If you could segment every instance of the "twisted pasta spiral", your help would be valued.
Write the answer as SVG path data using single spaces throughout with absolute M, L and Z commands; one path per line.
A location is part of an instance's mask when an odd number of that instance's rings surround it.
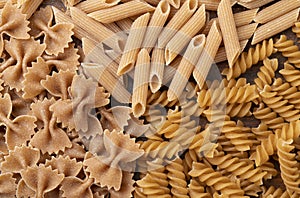
M 284 191 L 280 188 L 275 188 L 274 186 L 270 186 L 269 188 L 265 190 L 261 196 L 263 198 L 267 198 L 271 197 L 278 198 L 296 198 L 299 196 L 295 193 L 291 196 L 289 195 L 287 191 Z
M 250 110 L 252 106 L 252 102 L 247 102 L 249 103 L 239 103 L 241 104 L 236 103 L 228 104 L 226 108 L 226 114 L 230 116 L 231 117 L 242 117 L 251 116 L 252 114 Z
M 281 173 L 281 177 L 286 187 L 287 191 L 290 196 L 295 193 L 300 194 L 300 187 L 299 189 L 300 181 L 300 172 L 298 168 L 298 164 L 296 160 L 295 159 L 295 154 L 291 153 L 291 152 L 294 148 L 295 147 L 290 144 L 292 143 L 292 139 L 286 141 L 280 138 L 279 138 L 277 142 L 277 154 L 279 158 L 279 161 Z
M 282 69 L 278 72 L 283 75 L 284 79 L 288 82 L 293 86 L 298 87 L 300 86 L 300 71 L 298 70 L 292 65 L 288 63 L 284 63 L 284 69 Z
M 174 100 L 170 102 L 168 99 L 167 94 L 167 90 L 160 92 L 162 91 L 159 91 L 153 94 L 149 89 L 148 93 L 147 102 L 148 105 L 160 105 L 164 107 L 171 107 L 178 103 L 178 100 Z
M 196 178 L 194 178 L 190 180 L 190 184 L 188 186 L 189 196 L 192 198 L 211 198 L 211 195 L 209 193 L 205 192 L 205 189 Z
M 198 162 L 198 158 L 197 154 L 195 150 L 192 150 L 188 149 L 184 156 L 183 161 L 184 172 L 186 176 L 186 177 L 189 181 L 190 177 L 188 174 L 189 171 L 192 170 L 192 165 L 193 161 L 194 161 Z
M 216 171 L 212 168 L 203 163 L 199 163 L 195 162 L 193 164 L 193 169 L 188 173 L 193 177 L 198 177 L 200 181 L 205 183 L 206 185 L 211 186 L 216 190 L 221 192 L 222 195 L 225 195 L 229 197 L 229 198 L 234 197 L 246 197 L 242 195 L 244 195 L 244 191 L 235 183 L 231 181 L 228 177 L 223 176 L 220 172 Z
M 243 52 L 235 63 L 232 68 L 225 68 L 222 72 L 222 74 L 226 76 L 228 80 L 230 79 L 239 77 L 242 73 L 245 73 L 247 69 L 251 68 L 254 65 L 268 57 L 273 53 L 276 52 L 273 45 L 273 40 L 272 38 L 268 40 L 264 40 L 261 44 L 256 44 L 255 48 L 250 48 L 247 52 Z
M 215 154 L 213 158 L 206 158 L 212 165 L 216 165 L 219 169 L 224 170 L 233 174 L 234 175 L 258 185 L 260 185 L 264 182 L 262 182 L 263 177 L 268 173 L 262 171 L 260 168 L 254 168 L 254 167 L 250 160 L 241 161 L 240 159 L 229 154 L 225 154 L 224 152 L 220 152 L 217 154 Z
M 300 37 L 300 22 L 296 22 L 292 28 L 292 30 L 296 35 L 299 39 Z
M 176 159 L 170 162 L 166 167 L 166 169 L 168 172 L 167 176 L 169 180 L 169 184 L 171 187 L 171 193 L 173 196 L 174 197 L 183 198 L 187 198 L 189 197 L 188 194 L 187 184 L 184 172 L 184 169 L 182 160 L 180 158 L 176 158 Z
M 278 129 L 275 131 L 277 138 L 280 138 L 284 140 L 290 140 L 290 139 L 294 141 L 300 136 L 300 129 L 299 131 L 300 125 L 300 120 L 299 120 L 288 123 L 285 123 L 282 127 L 281 129 Z
M 226 138 L 224 134 L 221 134 L 218 138 L 218 143 L 219 147 L 216 149 L 219 151 L 223 151 L 227 153 L 228 154 L 232 155 L 233 157 L 246 158 L 248 157 L 248 153 L 246 152 L 241 152 L 238 150 L 236 148 L 230 141 L 228 138 Z
M 254 133 L 256 137 L 257 140 L 260 141 L 261 141 L 268 138 L 269 136 L 270 135 L 274 133 L 272 131 L 268 129 L 268 127 L 265 123 L 261 123 L 257 128 L 253 128 L 251 129 L 252 133 Z
M 278 93 L 272 90 L 271 86 L 267 85 L 266 85 L 263 90 L 263 91 L 260 92 L 261 98 L 262 96 L 262 101 L 267 105 L 274 111 L 277 113 L 287 121 L 290 122 L 296 120 L 298 120 L 300 117 L 300 111 L 299 109 L 295 109 L 294 105 L 288 103 L 288 100 L 283 99 L 283 96 L 278 95 Z
M 257 74 L 258 78 L 254 79 L 254 81 L 258 88 L 261 90 L 263 89 L 265 85 L 271 85 L 271 84 L 273 80 L 272 80 L 275 76 L 275 72 L 278 68 L 278 59 L 269 59 L 267 58 L 263 60 L 263 66 L 260 67 L 260 71 Z
M 280 52 L 281 52 L 284 57 L 288 58 L 288 62 L 293 64 L 298 68 L 300 68 L 300 53 L 299 49 L 297 45 L 295 45 L 293 40 L 289 40 L 286 35 L 281 35 L 279 39 L 275 42 L 274 47 Z

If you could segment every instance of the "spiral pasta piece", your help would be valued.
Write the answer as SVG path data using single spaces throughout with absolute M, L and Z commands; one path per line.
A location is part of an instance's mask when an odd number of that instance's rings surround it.
M 255 84 L 257 85 L 258 89 L 262 90 L 263 89 L 265 85 L 271 85 L 275 76 L 275 72 L 278 68 L 278 59 L 274 58 L 275 59 L 269 59 L 267 58 L 263 60 L 263 66 L 260 67 L 260 71 L 257 73 L 257 77 L 259 78 L 254 79 Z
M 248 158 L 248 153 L 246 152 L 241 152 L 238 150 L 236 148 L 230 141 L 228 138 L 226 138 L 224 134 L 220 134 L 222 135 L 218 136 L 218 140 L 217 140 L 219 148 L 218 146 L 217 151 L 223 151 L 227 153 L 228 154 L 232 155 L 234 157 L 244 158 Z
M 296 34 L 297 38 L 300 38 L 300 22 L 296 22 L 292 28 L 292 31 Z
M 278 129 L 275 131 L 277 138 L 280 138 L 287 141 L 288 140 L 296 141 L 299 138 L 300 134 L 300 120 L 299 120 L 288 123 L 285 123 L 282 127 L 281 129 Z
M 299 189 L 300 181 L 300 172 L 298 168 L 298 163 L 295 159 L 295 154 L 290 152 L 295 148 L 290 144 L 292 143 L 292 139 L 286 141 L 280 138 L 277 142 L 277 154 L 279 158 L 279 161 L 281 173 L 281 177 L 286 187 L 287 191 L 290 196 L 294 194 L 294 193 L 299 194 L 300 194 L 300 187 Z
M 193 177 L 198 177 L 200 181 L 205 183 L 206 185 L 211 186 L 216 190 L 222 192 L 220 193 L 229 197 L 229 198 L 238 197 L 247 197 L 242 195 L 244 195 L 244 191 L 235 183 L 231 181 L 228 177 L 223 176 L 220 172 L 216 171 L 210 167 L 203 163 L 199 163 L 195 162 L 193 164 L 193 169 L 188 173 Z
M 149 89 L 148 93 L 147 102 L 148 105 L 160 105 L 164 107 L 171 107 L 175 105 L 177 102 L 178 104 L 178 100 L 174 100 L 170 102 L 168 99 L 167 95 L 167 91 L 166 90 L 161 92 L 162 91 L 159 91 L 153 94 Z
M 228 80 L 230 79 L 239 77 L 241 74 L 245 73 L 247 69 L 251 68 L 254 65 L 268 57 L 272 55 L 271 54 L 276 52 L 276 49 L 274 49 L 273 39 L 272 38 L 268 40 L 264 40 L 262 43 L 256 44 L 255 48 L 250 48 L 247 52 L 243 52 L 235 63 L 232 68 L 225 68 L 222 72 L 222 74 L 226 76 Z
M 188 198 L 188 192 L 186 178 L 184 173 L 184 169 L 182 160 L 180 158 L 176 158 L 176 159 L 170 162 L 166 167 L 166 169 L 168 172 L 167 176 L 169 180 L 169 184 L 171 187 L 171 194 L 174 196 L 172 197 L 184 198 Z
M 184 156 L 183 161 L 184 172 L 187 179 L 188 180 L 190 179 L 190 175 L 189 177 L 188 173 L 191 169 L 192 171 L 192 163 L 195 162 L 193 161 L 198 162 L 199 159 L 198 158 L 197 154 L 195 150 L 192 150 L 188 149 Z
M 200 183 L 196 178 L 192 178 L 190 181 L 190 184 L 188 186 L 189 196 L 192 198 L 210 198 L 212 197 L 209 193 L 205 192 L 205 190 L 204 186 L 200 184 Z
M 278 72 L 282 75 L 283 75 L 284 79 L 288 82 L 293 86 L 298 87 L 300 86 L 300 71 L 298 70 L 292 65 L 288 63 L 284 63 L 284 69 L 282 69 Z
M 224 170 L 233 174 L 234 175 L 258 185 L 262 185 L 263 181 L 262 182 L 263 177 L 268 173 L 262 171 L 260 168 L 254 168 L 254 166 L 251 162 L 250 160 L 244 161 L 240 160 L 240 159 L 229 154 L 225 154 L 224 152 L 220 152 L 217 154 L 215 154 L 213 158 L 206 158 L 212 165 L 216 165 L 219 169 Z
M 274 186 L 270 186 L 268 189 L 264 190 L 264 191 L 261 196 L 263 198 L 267 198 L 271 197 L 278 198 L 297 198 L 298 196 L 295 192 L 294 194 L 290 196 L 287 191 L 284 191 L 280 188 L 275 188 Z
M 278 95 L 278 93 L 272 90 L 271 86 L 267 85 L 266 85 L 263 90 L 260 93 L 263 102 L 270 107 L 273 111 L 277 113 L 287 121 L 289 122 L 291 121 L 298 120 L 300 117 L 300 111 L 299 109 L 295 109 L 294 105 L 288 103 L 288 100 L 284 99 L 283 100 L 283 96 Z
M 199 107 L 198 102 L 194 100 L 189 100 L 191 101 L 187 101 L 183 104 L 181 104 L 181 108 L 184 115 L 188 115 L 196 117 L 198 117 L 202 114 L 204 109 Z
M 264 123 L 260 123 L 258 127 L 254 128 L 251 129 L 252 133 L 256 134 L 255 135 L 255 138 L 259 141 L 261 141 L 268 138 L 269 136 L 270 135 L 274 133 L 272 131 L 268 129 L 268 126 Z
M 295 45 L 293 40 L 289 40 L 286 35 L 281 35 L 279 39 L 274 43 L 274 47 L 280 52 L 281 52 L 284 57 L 288 58 L 288 62 L 293 64 L 298 68 L 300 68 L 300 51 L 297 45 Z
M 247 102 L 249 103 L 243 103 L 237 104 L 239 103 L 228 104 L 226 107 L 226 114 L 230 116 L 231 117 L 242 117 L 251 116 L 252 114 L 250 110 L 252 106 L 252 102 Z

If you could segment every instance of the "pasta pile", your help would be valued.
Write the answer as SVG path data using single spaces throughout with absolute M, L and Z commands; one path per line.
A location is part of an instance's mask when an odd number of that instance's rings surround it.
M 300 37 L 299 0 L 78 0 L 49 1 L 38 0 L 0 0 L 0 183 L 0 197 L 36 197 L 40 198 L 75 197 L 97 198 L 156 197 L 230 198 L 249 197 L 274 198 L 300 198 L 300 52 L 297 41 Z

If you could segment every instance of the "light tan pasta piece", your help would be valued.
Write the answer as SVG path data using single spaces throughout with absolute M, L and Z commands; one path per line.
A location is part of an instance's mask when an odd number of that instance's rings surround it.
M 205 4 L 207 10 L 213 11 L 217 11 L 218 7 L 220 3 L 220 0 L 198 0 L 198 4 L 200 5 Z M 232 6 L 233 5 L 236 3 L 236 0 L 230 0 Z
M 62 190 L 63 194 L 61 194 L 65 197 L 74 197 L 79 196 L 81 197 L 92 198 L 93 196 L 91 188 L 94 182 L 94 179 L 92 178 L 86 177 L 85 179 L 81 179 L 77 177 L 73 176 L 69 176 L 64 179 L 61 184 L 60 190 Z
M 216 22 L 214 22 L 209 33 L 207 37 L 205 46 L 202 53 L 201 54 L 193 72 L 194 79 L 195 79 L 199 87 L 202 88 L 206 79 L 207 76 L 215 57 L 221 43 L 222 39 L 221 33 L 219 28 Z
M 139 53 L 138 55 L 136 64 L 135 69 L 135 76 L 133 84 L 132 104 L 133 114 L 135 117 L 139 117 L 143 115 L 146 110 L 147 96 L 148 84 L 150 68 L 150 57 L 146 49 L 142 49 Z
M 257 14 L 257 13 L 259 9 L 258 8 L 256 9 L 252 9 L 240 12 L 233 14 L 234 20 L 237 28 L 238 27 L 239 27 L 250 24 L 253 20 Z
M 129 35 L 126 42 L 122 56 L 120 61 L 119 66 L 117 73 L 119 76 L 124 74 L 128 72 L 132 69 L 133 69 L 138 53 L 140 50 L 145 34 L 147 28 L 146 28 L 150 17 L 150 13 L 146 13 L 135 20 L 131 27 Z
M 215 62 L 218 63 L 222 62 L 227 60 L 227 57 L 225 47 L 220 47 L 218 50 L 218 51 L 215 58 Z M 240 44 L 241 50 L 244 50 L 249 40 L 242 40 L 244 41 L 240 41 Z
M 238 2 L 238 4 L 249 9 L 251 9 L 258 8 L 271 2 L 275 0 L 255 0 L 248 2 L 243 2 L 240 0 Z
M 146 3 L 141 1 L 134 0 L 126 3 L 120 4 L 113 7 L 104 9 L 90 13 L 88 16 L 102 23 L 109 23 L 134 16 L 135 16 L 149 12 L 154 11 L 154 7 Z
M 298 39 L 299 37 L 300 39 L 300 22 L 296 22 L 293 27 L 292 30 L 296 35 Z
M 294 193 L 291 197 L 288 192 L 288 191 L 285 190 L 285 191 L 280 188 L 274 187 L 275 186 L 270 186 L 270 187 L 264 190 L 261 196 L 262 196 L 262 198 L 274 197 L 285 198 L 296 198 L 298 196 L 297 193 Z
M 202 35 L 198 35 L 193 38 L 188 46 L 186 51 L 178 67 L 174 77 L 169 87 L 168 92 L 168 101 L 172 101 L 180 97 L 187 83 L 189 78 L 192 73 L 194 68 L 197 63 L 198 60 L 205 45 L 206 40 L 205 35 L 201 34 Z
M 65 177 L 73 176 L 77 176 L 80 171 L 82 168 L 82 162 L 76 162 L 76 160 L 74 159 L 70 159 L 69 155 L 65 157 L 61 156 L 57 156 L 59 157 L 53 157 L 49 160 L 47 159 L 45 163 L 46 168 L 47 167 L 49 166 L 53 169 L 57 169 L 59 174 L 61 174 L 61 173 L 65 175 Z
M 150 90 L 154 93 L 158 91 L 162 85 L 163 80 L 164 76 L 164 71 L 165 67 L 164 60 L 164 49 L 161 49 L 156 47 L 156 48 L 153 49 L 151 57 L 151 65 L 150 69 L 149 80 Z
M 171 63 L 169 67 L 165 67 L 164 75 L 162 83 L 163 85 L 167 85 L 173 78 L 179 65 L 182 58 L 183 57 L 179 57 L 177 58 Z
M 230 0 L 221 0 L 217 13 L 218 13 L 219 22 L 223 40 L 225 47 L 226 52 L 229 65 L 230 68 L 232 68 L 234 63 L 236 62 L 241 51 L 240 50 L 239 38 L 238 36 L 236 27 L 235 22 L 233 16 L 232 9 L 230 4 Z
M 186 23 L 173 37 L 168 43 L 166 46 L 165 51 L 165 56 L 166 64 L 168 65 L 175 59 L 177 55 L 181 53 L 181 52 L 187 45 L 190 41 L 200 30 L 204 25 L 206 20 L 205 7 L 203 4 Z
M 122 45 L 123 39 L 121 38 L 112 31 L 100 23 L 90 18 L 82 11 L 75 7 L 71 7 L 70 9 L 70 13 L 71 17 L 74 21 L 74 24 L 77 25 L 86 31 L 90 33 L 97 42 L 102 42 L 113 49 L 119 52 L 122 51 L 123 47 Z
M 260 67 L 260 71 L 257 74 L 258 78 L 254 79 L 255 84 L 257 85 L 258 89 L 262 90 L 263 89 L 265 85 L 271 85 L 275 76 L 275 71 L 277 70 L 278 66 L 278 59 L 269 59 L 267 58 L 263 60 L 263 66 Z
M 275 35 L 293 26 L 296 21 L 297 21 L 299 14 L 299 8 L 297 8 L 267 23 L 266 23 L 258 28 L 257 29 L 254 34 L 251 44 L 253 45 L 258 43 Z
M 200 183 L 197 178 L 193 178 L 190 180 L 190 184 L 188 185 L 189 195 L 192 198 L 211 198 L 212 196 L 207 192 L 205 192 L 205 188 L 204 188 L 205 186 Z
M 189 19 L 193 14 L 196 10 L 198 6 L 198 4 L 197 0 L 187 0 L 180 8 L 164 28 L 164 29 L 161 33 L 158 39 L 158 47 L 160 48 L 164 48 L 171 39 L 179 30 Z
M 300 71 L 293 66 L 293 65 L 288 63 L 284 63 L 284 68 L 279 71 L 280 74 L 283 75 L 284 79 L 288 82 L 293 86 L 298 87 L 300 86 Z
M 175 9 L 179 9 L 180 8 L 181 0 L 167 0 L 169 4 L 175 8 Z
M 2 196 L 8 198 L 15 198 L 16 194 L 17 185 L 16 182 L 16 178 L 13 177 L 13 173 L 4 173 L 0 174 L 0 196 Z
M 127 33 L 130 29 L 132 25 L 133 21 L 133 20 L 129 18 L 126 18 L 115 22 L 121 29 Z
M 163 0 L 158 4 L 152 16 L 148 25 L 147 29 L 142 46 L 147 49 L 147 50 L 150 54 L 151 49 L 156 46 L 155 45 L 157 40 L 169 15 L 170 11 L 170 6 L 166 0 Z
M 119 0 L 88 0 L 80 3 L 75 6 L 76 7 L 81 10 L 85 12 L 85 13 L 89 13 L 103 9 L 111 7 L 116 5 L 121 1 Z
M 258 23 L 252 23 L 250 24 L 238 27 L 237 30 L 239 41 L 247 40 L 251 38 L 256 29 L 257 29 Z
M 298 0 L 282 0 L 275 3 L 260 11 L 257 15 L 254 20 L 255 22 L 263 24 L 273 20 L 295 9 L 299 7 L 300 5 L 300 1 Z
M 26 18 L 29 19 L 38 8 L 39 6 L 43 1 L 44 0 L 29 0 L 31 1 L 26 1 L 22 4 L 21 8 L 21 12 L 24 14 L 26 14 Z

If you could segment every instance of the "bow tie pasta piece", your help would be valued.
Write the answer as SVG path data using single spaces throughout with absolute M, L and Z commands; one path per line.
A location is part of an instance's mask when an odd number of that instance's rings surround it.
M 46 160 L 45 166 L 49 166 L 53 169 L 57 169 L 59 174 L 61 174 L 61 173 L 65 175 L 65 177 L 74 176 L 74 177 L 77 176 L 80 171 L 82 167 L 82 163 L 80 162 L 76 162 L 76 159 L 70 159 L 70 157 L 66 156 L 67 157 L 60 156 L 56 158 L 52 157 L 52 159 L 50 160 Z
M 64 48 L 68 48 L 68 43 L 72 41 L 72 40 L 71 36 L 74 34 L 72 30 L 74 27 L 74 25 L 70 23 L 58 23 L 52 26 L 53 14 L 52 10 L 50 6 L 45 7 L 47 8 L 43 8 L 38 11 L 31 17 L 30 21 L 30 25 L 29 25 L 31 29 L 30 33 L 36 38 L 42 35 L 45 35 L 44 42 L 47 46 L 45 52 L 49 55 L 53 55 L 57 56 L 59 53 L 63 53 L 64 52 Z
M 5 160 L 1 163 L 1 167 L 0 168 L 2 172 L 6 172 L 19 173 L 28 167 L 31 167 L 36 165 L 40 158 L 40 153 L 38 149 L 24 146 L 20 147 L 15 147 L 15 149 L 9 153 L 9 155 L 4 157 Z
M 122 174 L 122 182 L 120 190 L 116 191 L 113 188 L 109 190 L 110 196 L 112 198 L 118 198 L 131 197 L 131 194 L 134 189 L 133 184 L 134 186 L 134 182 L 132 178 L 133 176 L 133 174 L 128 172 L 123 171 Z
M 87 178 L 83 180 L 79 178 L 72 176 L 68 177 L 66 177 L 63 181 L 60 188 L 63 192 L 63 196 L 66 197 L 76 197 L 93 198 L 91 187 L 93 185 L 94 181 L 94 179 L 90 178 L 87 177 Z
M 120 106 L 116 106 L 109 109 L 102 109 L 100 110 L 101 116 L 101 121 L 100 119 L 103 128 L 110 130 L 116 129 L 114 130 L 119 130 L 123 131 L 126 126 L 128 126 L 128 123 L 131 118 L 130 113 L 131 113 L 131 109 L 130 107 Z
M 29 187 L 28 187 L 22 178 L 18 183 L 17 188 L 17 190 L 16 194 L 18 198 L 21 197 L 34 197 L 35 195 L 35 191 L 34 191 Z
M 17 186 L 15 182 L 16 180 L 17 179 L 13 178 L 13 174 L 11 173 L 4 173 L 0 174 L 0 197 L 10 198 L 14 198 L 16 193 L 16 190 Z
M 58 170 L 52 170 L 51 167 L 45 167 L 45 165 L 38 165 L 40 166 L 30 167 L 26 169 L 21 172 L 21 176 L 27 186 L 32 189 L 35 193 L 35 197 L 44 197 L 44 194 L 53 190 L 63 181 L 64 177 L 64 175 L 58 173 Z

